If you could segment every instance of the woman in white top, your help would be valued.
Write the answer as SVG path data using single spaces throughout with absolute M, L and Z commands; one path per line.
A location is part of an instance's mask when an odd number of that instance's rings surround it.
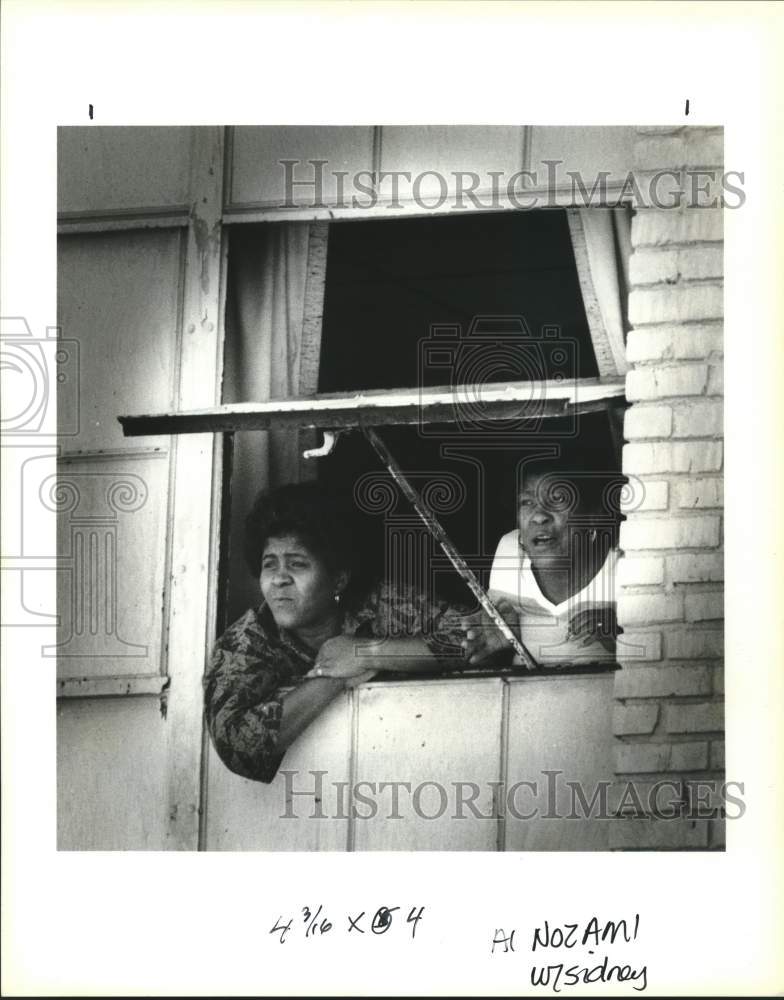
M 613 491 L 605 488 L 603 496 L 597 496 L 595 477 L 530 470 L 524 478 L 517 505 L 518 528 L 501 537 L 492 566 L 488 593 L 540 667 L 550 668 L 614 662 L 617 630 L 615 610 L 615 572 L 618 554 L 616 544 L 618 517 L 605 500 Z M 469 621 L 464 644 L 470 664 L 508 659 L 510 648 L 498 630 L 483 616 Z

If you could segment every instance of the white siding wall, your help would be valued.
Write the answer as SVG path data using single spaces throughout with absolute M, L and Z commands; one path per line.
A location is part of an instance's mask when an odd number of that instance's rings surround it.
M 237 222 L 283 217 L 273 204 L 283 196 L 279 158 L 330 158 L 329 169 L 474 171 L 540 169 L 542 158 L 561 156 L 569 169 L 603 167 L 605 144 L 619 139 L 618 129 L 534 129 L 513 126 L 498 128 L 235 129 L 229 147 L 226 204 L 222 206 L 223 129 L 63 129 L 59 144 L 60 316 L 63 337 L 78 340 L 82 359 L 79 433 L 65 441 L 61 475 L 79 482 L 82 507 L 62 507 L 60 544 L 66 581 L 61 588 L 62 642 L 68 637 L 80 612 L 73 596 L 80 585 L 72 547 L 76 522 L 105 517 L 99 530 L 113 534 L 117 574 L 104 579 L 117 604 L 116 618 L 94 607 L 101 628 L 85 631 L 60 666 L 58 719 L 59 847 L 68 849 L 197 848 L 202 814 L 202 846 L 215 849 L 573 848 L 603 846 L 603 831 L 573 823 L 568 833 L 496 820 L 433 820 L 393 826 L 382 821 L 280 820 L 281 778 L 268 787 L 234 777 L 209 750 L 201 786 L 202 735 L 200 677 L 215 628 L 219 443 L 206 434 L 174 441 L 121 438 L 115 418 L 122 413 L 211 405 L 219 396 L 221 334 L 221 219 Z M 509 682 L 493 679 L 366 686 L 334 704 L 289 753 L 285 766 L 302 771 L 327 769 L 329 781 L 497 782 L 553 767 L 586 779 L 608 778 L 609 694 L 607 677 Z M 106 508 L 105 479 L 121 476 L 142 487 L 143 503 L 130 503 L 130 486 Z M 133 649 L 130 657 L 105 642 L 106 622 Z M 312 218 L 313 212 L 294 208 L 287 216 Z M 97 549 L 86 575 L 101 565 Z M 609 169 L 625 167 L 623 151 Z M 410 202 L 393 215 L 418 211 Z M 484 791 L 476 807 L 489 807 Z M 111 545 L 102 555 L 111 564 Z

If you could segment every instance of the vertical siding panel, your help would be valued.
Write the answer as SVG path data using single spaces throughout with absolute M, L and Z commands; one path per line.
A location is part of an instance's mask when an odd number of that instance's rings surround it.
M 497 678 L 372 684 L 360 688 L 355 780 L 363 794 L 375 799 L 379 810 L 373 818 L 357 818 L 354 824 L 355 850 L 496 850 L 497 822 L 493 809 L 493 788 L 499 777 L 499 753 L 502 707 L 502 681 Z M 475 817 L 467 806 L 462 808 L 463 818 L 457 818 L 455 782 L 473 782 L 481 789 L 474 804 L 483 818 Z M 399 789 L 399 819 L 391 818 L 392 790 L 378 790 L 381 782 L 409 782 L 412 790 Z M 420 791 L 420 816 L 412 803 L 415 790 L 426 782 L 434 782 L 445 788 L 447 805 L 443 815 L 431 819 L 441 808 L 441 796 L 433 786 Z M 368 814 L 371 808 L 358 801 L 359 814 Z M 363 781 L 375 785 L 375 792 L 360 785 Z
M 506 779 L 507 793 L 517 781 L 537 782 L 538 794 L 521 787 L 514 799 L 518 813 L 525 814 L 538 809 L 538 815 L 529 819 L 516 818 L 507 808 L 505 850 L 574 851 L 607 850 L 610 821 L 546 817 L 549 808 L 547 771 L 563 772 L 553 779 L 557 792 L 554 813 L 565 817 L 570 812 L 571 802 L 567 781 L 579 782 L 590 803 L 596 781 L 612 782 L 614 769 L 612 727 L 613 673 L 578 676 L 546 676 L 510 680 L 509 746 Z
M 161 802 L 161 790 L 165 785 L 164 726 L 155 697 L 111 697 L 60 699 L 57 706 L 57 850 L 159 850 L 163 842 L 166 824 Z
M 228 771 L 210 744 L 207 765 L 208 808 L 206 819 L 206 848 L 210 850 L 301 851 L 346 851 L 348 839 L 348 820 L 339 814 L 348 812 L 341 806 L 342 791 L 336 785 L 350 782 L 352 716 L 352 692 L 346 692 L 332 703 L 295 742 L 286 754 L 279 773 L 271 783 L 265 784 L 240 777 Z M 326 772 L 318 778 L 311 772 Z M 315 800 L 320 789 L 320 807 Z M 283 771 L 294 772 L 288 779 Z
M 350 198 L 355 192 L 350 176 L 358 171 L 368 172 L 372 166 L 374 131 L 371 126 L 237 126 L 232 129 L 231 165 L 226 209 L 248 206 L 280 207 L 286 204 L 288 195 L 292 196 L 292 203 L 305 205 L 334 203 L 340 194 L 335 172 L 346 171 L 349 176 L 345 183 L 345 197 Z M 284 160 L 300 161 L 293 167 L 294 186 L 292 192 L 286 192 Z M 309 161 L 326 161 L 323 168 Z M 319 180 L 324 180 L 320 190 L 316 186 Z
M 167 721 L 167 849 L 196 849 L 198 845 L 202 735 L 202 680 L 209 623 L 217 592 L 216 576 L 211 572 L 214 435 L 201 434 L 180 436 L 174 443 L 174 489 L 171 528 L 171 597 L 169 609 L 168 659 L 170 679 Z M 223 128 L 194 129 L 191 182 L 191 223 L 188 231 L 178 409 L 213 405 L 218 401 L 220 340 L 221 204 L 223 181 Z
M 188 199 L 188 184 L 190 140 L 193 129 L 188 127 L 104 126 L 61 126 L 58 130 L 58 212 L 83 215 L 133 211 L 139 213 L 183 206 Z
M 500 190 L 505 192 L 507 183 L 523 166 L 525 134 L 520 126 L 450 126 L 386 126 L 382 127 L 381 166 L 384 171 L 409 172 L 412 176 L 411 182 L 401 179 L 400 190 L 404 200 L 414 194 L 425 200 L 436 199 L 444 192 L 469 191 L 469 180 L 457 181 L 456 173 L 469 172 L 478 175 L 477 193 L 491 191 L 493 182 L 489 171 L 502 171 Z M 466 195 L 465 206 L 470 209 L 472 201 Z M 437 178 L 432 174 L 439 174 L 443 182 Z

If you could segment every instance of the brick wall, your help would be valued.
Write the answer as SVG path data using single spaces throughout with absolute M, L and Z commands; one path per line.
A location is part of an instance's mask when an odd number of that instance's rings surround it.
M 625 416 L 623 471 L 636 478 L 622 530 L 618 614 L 625 631 L 615 689 L 616 805 L 622 813 L 634 817 L 613 823 L 613 848 L 720 848 L 725 843 L 722 819 L 696 819 L 687 814 L 671 821 L 641 816 L 640 804 L 649 815 L 651 790 L 658 780 L 672 780 L 658 800 L 667 809 L 677 797 L 687 808 L 698 781 L 723 781 L 723 426 L 722 419 L 723 269 L 722 208 L 700 207 L 708 196 L 695 197 L 690 177 L 683 186 L 684 208 L 654 208 L 646 196 L 638 203 L 632 225 L 630 280 L 627 397 L 631 404 Z M 644 193 L 655 170 L 697 167 L 722 169 L 722 130 L 686 128 L 639 128 L 636 146 L 636 177 Z M 670 179 L 667 197 L 681 185 Z

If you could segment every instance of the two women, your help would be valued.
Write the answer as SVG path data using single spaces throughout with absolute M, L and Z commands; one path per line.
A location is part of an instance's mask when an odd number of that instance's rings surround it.
M 215 749 L 228 768 L 245 777 L 267 782 L 273 778 L 288 747 L 339 693 L 384 671 L 412 674 L 509 663 L 513 652 L 499 631 L 487 620 L 406 586 L 360 585 L 351 522 L 342 507 L 313 484 L 299 484 L 282 488 L 260 498 L 247 520 L 247 557 L 252 572 L 258 577 L 264 603 L 241 617 L 218 639 L 204 683 L 207 722 Z M 498 545 L 490 581 L 491 598 L 541 666 L 613 660 L 615 631 L 612 531 L 598 529 L 595 506 L 569 482 L 534 474 L 525 478 L 518 500 L 518 528 L 504 536 Z

